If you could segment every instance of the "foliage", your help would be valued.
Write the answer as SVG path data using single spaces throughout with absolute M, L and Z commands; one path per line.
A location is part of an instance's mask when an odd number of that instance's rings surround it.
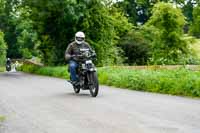
M 130 22 L 134 24 L 143 24 L 147 22 L 150 17 L 151 17 L 152 13 L 153 6 L 159 2 L 169 2 L 176 6 L 181 8 L 182 11 L 187 19 L 188 22 L 191 22 L 193 18 L 193 17 L 192 13 L 194 8 L 198 3 L 199 5 L 199 0 L 136 0 L 122 0 L 124 1 L 119 1 L 114 5 L 121 8 L 125 13 L 129 19 Z
M 1 67 L 0 65 L 0 72 L 4 72 L 5 71 L 5 67 Z
M 131 27 L 131 25 L 129 24 L 127 19 L 115 8 L 109 9 L 108 7 L 104 7 L 99 3 L 94 5 L 96 6 L 92 6 L 86 11 L 86 15 L 83 21 L 83 24 L 84 30 L 87 34 L 89 38 L 89 41 L 94 47 L 97 52 L 98 58 L 98 63 L 101 65 L 110 65 L 115 63 L 116 64 L 120 62 L 121 62 L 120 57 L 119 50 L 120 49 L 116 47 L 117 40 L 120 39 L 118 38 L 128 31 Z
M 199 72 L 193 72 L 189 70 L 182 69 L 178 70 L 156 70 L 158 71 L 150 70 L 136 70 L 122 69 L 104 68 L 99 71 L 99 76 L 101 83 L 114 86 L 133 89 L 134 90 L 146 91 L 163 93 L 175 95 L 194 96 L 200 96 L 200 78 L 198 78 L 200 74 Z
M 4 40 L 4 36 L 3 32 L 0 31 L 0 66 L 5 64 L 6 58 L 6 48 L 7 50 L 6 42 Z
M 196 7 L 193 12 L 193 21 L 191 27 L 191 34 L 199 38 L 200 38 L 200 5 Z
M 29 59 L 33 57 L 34 56 L 38 56 L 38 51 L 36 50 L 38 43 L 38 39 L 36 31 L 34 30 L 32 25 L 32 21 L 28 19 L 24 19 L 26 20 L 19 20 L 19 24 L 16 27 L 16 32 L 20 33 L 19 34 L 17 37 L 17 41 L 16 44 L 19 49 L 19 53 L 21 56 L 21 58 Z
M 152 92 L 168 94 L 186 96 L 200 97 L 200 72 L 198 71 L 193 71 L 182 68 L 183 69 L 169 70 L 134 70 L 125 68 L 103 67 L 98 69 L 98 74 L 101 85 L 102 84 L 119 87 L 126 88 L 133 90 L 145 91 Z M 67 79 L 65 78 L 69 79 L 69 75 L 66 70 L 68 68 L 64 67 L 41 67 L 30 65 L 23 65 L 21 68 L 22 71 L 38 74 L 62 78 Z
M 111 7 L 110 3 L 106 1 L 95 0 L 89 1 L 75 1 L 71 0 L 55 1 L 52 0 L 48 1 L 40 0 L 32 1 L 24 0 L 23 5 L 28 7 L 31 11 L 31 19 L 36 24 L 34 24 L 37 29 L 37 32 L 40 37 L 41 43 L 39 47 L 42 57 L 44 63 L 48 65 L 58 65 L 64 63 L 64 53 L 67 46 L 70 42 L 74 40 L 74 34 L 78 31 L 84 31 L 86 34 L 86 39 L 92 46 L 97 52 L 98 56 L 98 65 L 112 64 L 118 62 L 119 50 L 115 45 L 119 39 L 120 35 L 127 31 L 131 26 L 121 12 L 116 9 Z
M 0 115 L 0 122 L 1 122 L 5 120 L 5 117 Z M 0 124 L 1 124 L 2 123 L 0 123 Z
M 0 16 L 3 19 L 0 19 L 0 28 L 4 31 L 5 35 L 5 41 L 7 42 L 8 46 L 7 57 L 14 58 L 31 58 L 32 56 L 36 56 L 37 54 L 35 51 L 35 45 L 37 41 L 37 35 L 35 31 L 33 30 L 33 26 L 32 22 L 29 18 L 29 14 L 27 9 L 22 7 L 20 7 L 21 3 L 21 0 L 2 0 L 4 4 L 3 5 L 1 9 Z
M 5 40 L 8 46 L 7 57 L 14 58 L 23 58 L 28 59 L 36 57 L 41 58 L 43 63 L 46 65 L 63 65 L 65 62 L 64 57 L 64 53 L 68 44 L 74 40 L 74 34 L 78 31 L 84 31 L 86 34 L 86 39 L 96 51 L 98 59 L 96 63 L 100 66 L 107 65 L 120 64 L 124 62 L 131 64 L 146 64 L 151 57 L 151 63 L 160 64 L 182 64 L 185 62 L 185 58 L 189 58 L 187 54 L 192 52 L 187 49 L 185 43 L 181 38 L 183 25 L 186 33 L 188 30 L 188 26 L 193 19 L 193 24 L 190 26 L 192 35 L 198 36 L 198 16 L 198 12 L 199 0 L 137 0 L 126 0 L 115 2 L 111 0 L 57 0 L 0 0 L 0 28 L 5 34 Z M 160 16 L 162 17 L 157 16 L 157 18 L 152 16 L 160 15 L 159 11 L 164 9 L 164 5 L 170 5 L 165 3 L 167 2 L 174 3 L 165 8 L 170 10 Z M 162 23 L 159 19 L 165 20 L 165 26 L 157 27 L 157 22 Z M 188 23 L 181 22 L 184 14 Z M 167 29 L 168 23 L 169 26 L 174 25 L 173 29 Z M 138 30 L 132 30 L 133 26 L 134 24 Z M 158 2 L 163 1 L 162 5 Z M 167 14 L 172 16 L 171 17 L 167 17 Z M 179 48 L 176 44 L 180 43 Z M 161 46 L 170 46 L 168 48 Z M 139 25 L 143 25 L 141 29 Z M 146 32 L 146 28 L 150 33 Z M 124 54 L 128 59 L 124 58 Z M 180 18 L 176 20 L 175 17 Z M 131 49 L 126 49 L 130 47 L 131 45 Z M 183 14 L 180 13 L 182 10 Z M 194 11 L 192 10 L 196 7 Z M 179 55 L 184 54 L 184 56 Z
M 185 59 L 187 65 L 188 64 L 199 65 L 200 63 L 200 57 L 199 50 L 200 52 L 200 47 L 199 43 L 200 45 L 200 40 L 192 36 L 185 35 L 183 36 L 184 42 L 185 40 L 189 47 L 188 55 Z
M 19 68 L 17 69 L 20 70 L 24 72 L 32 73 L 36 74 L 49 76 L 62 78 L 67 79 L 69 79 L 69 74 L 67 70 L 67 67 L 43 67 L 31 64 L 24 64 Z
M 156 64 L 174 64 L 180 60 L 185 58 L 187 54 L 188 50 L 187 44 L 184 40 L 180 39 L 183 34 L 183 27 L 185 23 L 184 17 L 180 9 L 173 7 L 173 5 L 169 3 L 165 3 L 161 2 L 162 3 L 157 3 L 153 9 L 153 14 L 146 25 L 147 26 L 153 26 L 159 33 L 154 39 L 152 46 L 153 46 L 152 57 L 151 61 Z
M 130 65 L 136 64 L 139 65 L 143 65 L 147 64 L 148 60 L 151 55 L 151 45 L 150 47 L 151 42 L 150 37 L 149 39 L 147 35 L 149 35 L 150 34 L 147 29 L 143 28 L 138 29 L 140 30 L 133 30 L 128 33 L 123 37 L 119 43 L 119 45 L 123 50 L 126 58 L 125 63 L 128 63 Z

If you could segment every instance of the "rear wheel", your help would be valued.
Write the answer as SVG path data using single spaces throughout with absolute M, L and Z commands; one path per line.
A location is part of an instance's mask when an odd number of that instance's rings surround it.
M 96 97 L 98 95 L 99 87 L 98 77 L 96 72 L 90 72 L 89 74 L 88 72 L 89 85 L 90 93 L 92 97 Z

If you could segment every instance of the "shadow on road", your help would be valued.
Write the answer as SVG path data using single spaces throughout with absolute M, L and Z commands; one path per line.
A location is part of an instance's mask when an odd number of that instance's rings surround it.
M 72 92 L 68 93 L 65 93 L 55 94 L 54 97 L 61 98 L 67 98 L 71 97 L 69 98 L 73 97 L 77 97 L 86 98 L 90 97 L 90 96 L 89 92 L 88 94 L 84 93 L 76 94 Z
M 2 72 L 4 73 L 0 73 L 0 77 L 5 77 L 8 78 L 6 77 L 13 78 L 18 78 L 22 76 L 20 73 L 14 72 Z

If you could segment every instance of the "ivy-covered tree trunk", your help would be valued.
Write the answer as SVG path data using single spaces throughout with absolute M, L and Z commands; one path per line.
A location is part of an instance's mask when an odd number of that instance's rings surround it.
M 4 36 L 3 32 L 0 31 L 0 66 L 5 65 L 6 57 L 6 52 L 7 48 L 6 44 L 4 40 Z
M 193 12 L 193 21 L 191 26 L 191 30 L 190 33 L 195 36 L 199 38 L 200 38 L 200 5 L 196 7 L 195 8 Z

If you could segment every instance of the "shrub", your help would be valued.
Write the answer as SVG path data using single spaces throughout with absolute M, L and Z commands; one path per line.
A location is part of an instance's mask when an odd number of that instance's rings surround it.
M 141 30 L 133 30 L 131 31 L 122 38 L 119 44 L 119 45 L 122 49 L 123 50 L 125 55 L 124 55 L 127 59 L 126 58 L 125 63 L 128 63 L 130 65 L 136 64 L 139 65 L 143 65 L 147 64 L 149 57 L 150 59 L 151 47 L 150 45 L 151 41 L 146 37 L 145 37 L 144 33 L 146 33 L 144 29 L 139 29 Z

